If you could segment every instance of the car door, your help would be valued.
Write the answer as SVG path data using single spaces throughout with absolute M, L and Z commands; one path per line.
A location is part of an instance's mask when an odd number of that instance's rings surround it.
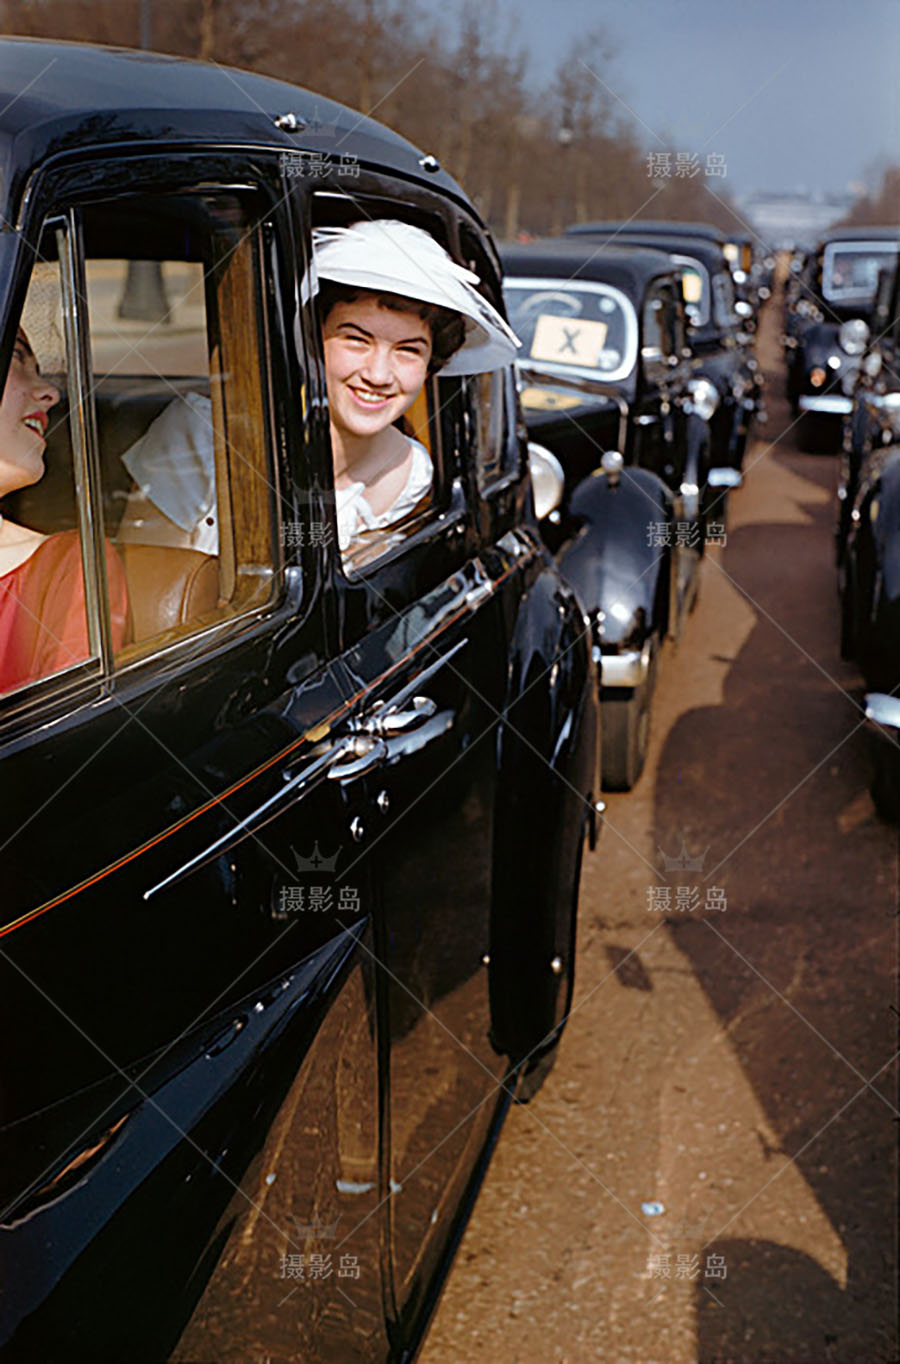
M 468 1183 L 505 1095 L 499 1086 L 509 1063 L 491 1044 L 489 971 L 498 726 L 504 707 L 508 634 L 514 622 L 504 588 L 518 573 L 516 553 L 490 554 L 475 524 L 466 467 L 475 435 L 467 398 L 468 380 L 436 378 L 427 383 L 427 405 L 412 413 L 418 438 L 427 448 L 436 472 L 429 504 L 401 528 L 363 537 L 342 556 L 334 551 L 340 659 L 355 724 L 384 738 L 388 752 L 365 777 L 368 809 L 356 830 L 360 848 L 370 847 L 377 890 L 375 964 L 385 1090 L 384 1194 L 387 1202 L 394 1311 L 403 1333 L 415 1322 L 453 1235 Z M 383 186 L 362 182 L 352 201 L 358 217 L 373 210 L 372 192 L 381 189 L 376 212 L 391 217 L 408 217 L 408 207 L 390 200 Z M 428 219 L 419 204 L 418 223 L 453 241 L 438 203 Z M 318 222 L 350 209 L 323 197 L 316 209 Z M 509 437 L 518 450 L 518 433 L 512 428 Z
M 378 1084 L 370 942 L 374 900 L 370 859 L 345 856 L 366 795 L 363 773 L 380 743 L 344 727 L 352 704 L 331 653 L 335 627 L 321 582 L 325 555 L 310 471 L 306 380 L 291 349 L 297 292 L 290 225 L 281 210 L 278 171 L 261 157 L 172 155 L 59 167 L 34 183 L 3 335 L 23 316 L 66 398 L 47 440 L 47 473 L 17 510 L 23 521 L 76 549 L 84 581 L 80 651 L 15 685 L 0 698 L 3 906 L 0 984 L 6 1039 L 2 1071 L 2 1339 L 22 1357 L 48 1358 L 89 1348 L 94 1358 L 167 1358 L 194 1312 L 204 1341 L 239 1341 L 285 1297 L 277 1260 L 309 1247 L 309 1227 L 340 1219 L 342 1175 L 354 1213 L 376 1211 Z M 334 1284 L 318 1300 L 330 1322 L 324 1348 L 306 1317 L 273 1323 L 273 1339 L 352 1360 L 359 1323 L 370 1313 L 368 1354 L 382 1332 L 379 1219 L 372 1219 L 352 1314 Z M 121 300 L 134 275 L 153 280 L 129 318 Z M 253 1294 L 233 1293 L 251 1275 Z

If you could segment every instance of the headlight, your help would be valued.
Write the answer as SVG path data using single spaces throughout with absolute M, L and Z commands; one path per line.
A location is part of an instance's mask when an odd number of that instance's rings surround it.
M 564 491 L 565 475 L 557 458 L 546 448 L 534 442 L 529 442 L 528 449 L 530 470 L 533 489 L 536 516 L 540 520 L 546 517 L 560 505 Z
M 844 322 L 839 331 L 838 338 L 840 346 L 848 355 L 857 355 L 863 352 L 869 337 L 869 327 L 863 319 L 855 318 Z
M 686 406 L 706 421 L 710 420 L 719 405 L 719 394 L 714 384 L 705 378 L 699 377 L 689 381 L 688 387 L 690 394 L 690 398 Z

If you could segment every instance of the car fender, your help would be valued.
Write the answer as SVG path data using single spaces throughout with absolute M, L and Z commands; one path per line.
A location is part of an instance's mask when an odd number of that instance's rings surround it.
M 656 630 L 661 640 L 669 628 L 669 583 L 671 574 L 674 504 L 672 493 L 658 476 L 643 468 L 625 467 L 617 485 L 612 486 L 604 473 L 593 474 L 575 489 L 569 506 L 573 521 L 582 523 L 575 536 L 564 546 L 557 560 L 560 570 L 575 591 L 586 613 L 597 623 L 599 644 L 621 646 L 637 631 L 634 646 L 639 648 L 648 634 Z
M 547 562 L 525 588 L 511 638 L 506 706 L 497 733 L 498 792 L 495 814 L 490 961 L 491 1038 L 498 1050 L 509 1055 L 515 1064 L 547 1052 L 557 1042 L 569 1008 L 574 977 L 575 917 L 583 837 L 590 831 L 600 787 L 596 672 L 592 658 L 590 633 L 577 597 Z

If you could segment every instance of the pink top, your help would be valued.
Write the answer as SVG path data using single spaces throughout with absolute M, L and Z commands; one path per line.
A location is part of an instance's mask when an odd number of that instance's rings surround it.
M 0 694 L 41 678 L 51 676 L 90 656 L 87 627 L 80 539 L 76 530 L 48 536 L 23 563 L 0 577 Z M 115 550 L 107 542 L 106 561 L 114 648 L 118 649 L 125 640 L 128 607 L 125 572 Z

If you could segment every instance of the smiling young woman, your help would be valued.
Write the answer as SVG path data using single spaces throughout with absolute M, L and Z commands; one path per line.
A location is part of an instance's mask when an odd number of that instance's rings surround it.
M 427 449 L 401 429 L 400 420 L 416 401 L 427 378 L 440 370 L 456 374 L 480 373 L 510 363 L 518 342 L 503 319 L 477 290 L 478 276 L 457 264 L 427 232 L 396 220 L 378 220 L 319 230 L 314 234 L 316 273 L 320 281 L 320 308 L 333 455 L 339 544 L 343 552 L 358 534 L 397 523 L 418 507 L 432 489 L 433 469 Z

